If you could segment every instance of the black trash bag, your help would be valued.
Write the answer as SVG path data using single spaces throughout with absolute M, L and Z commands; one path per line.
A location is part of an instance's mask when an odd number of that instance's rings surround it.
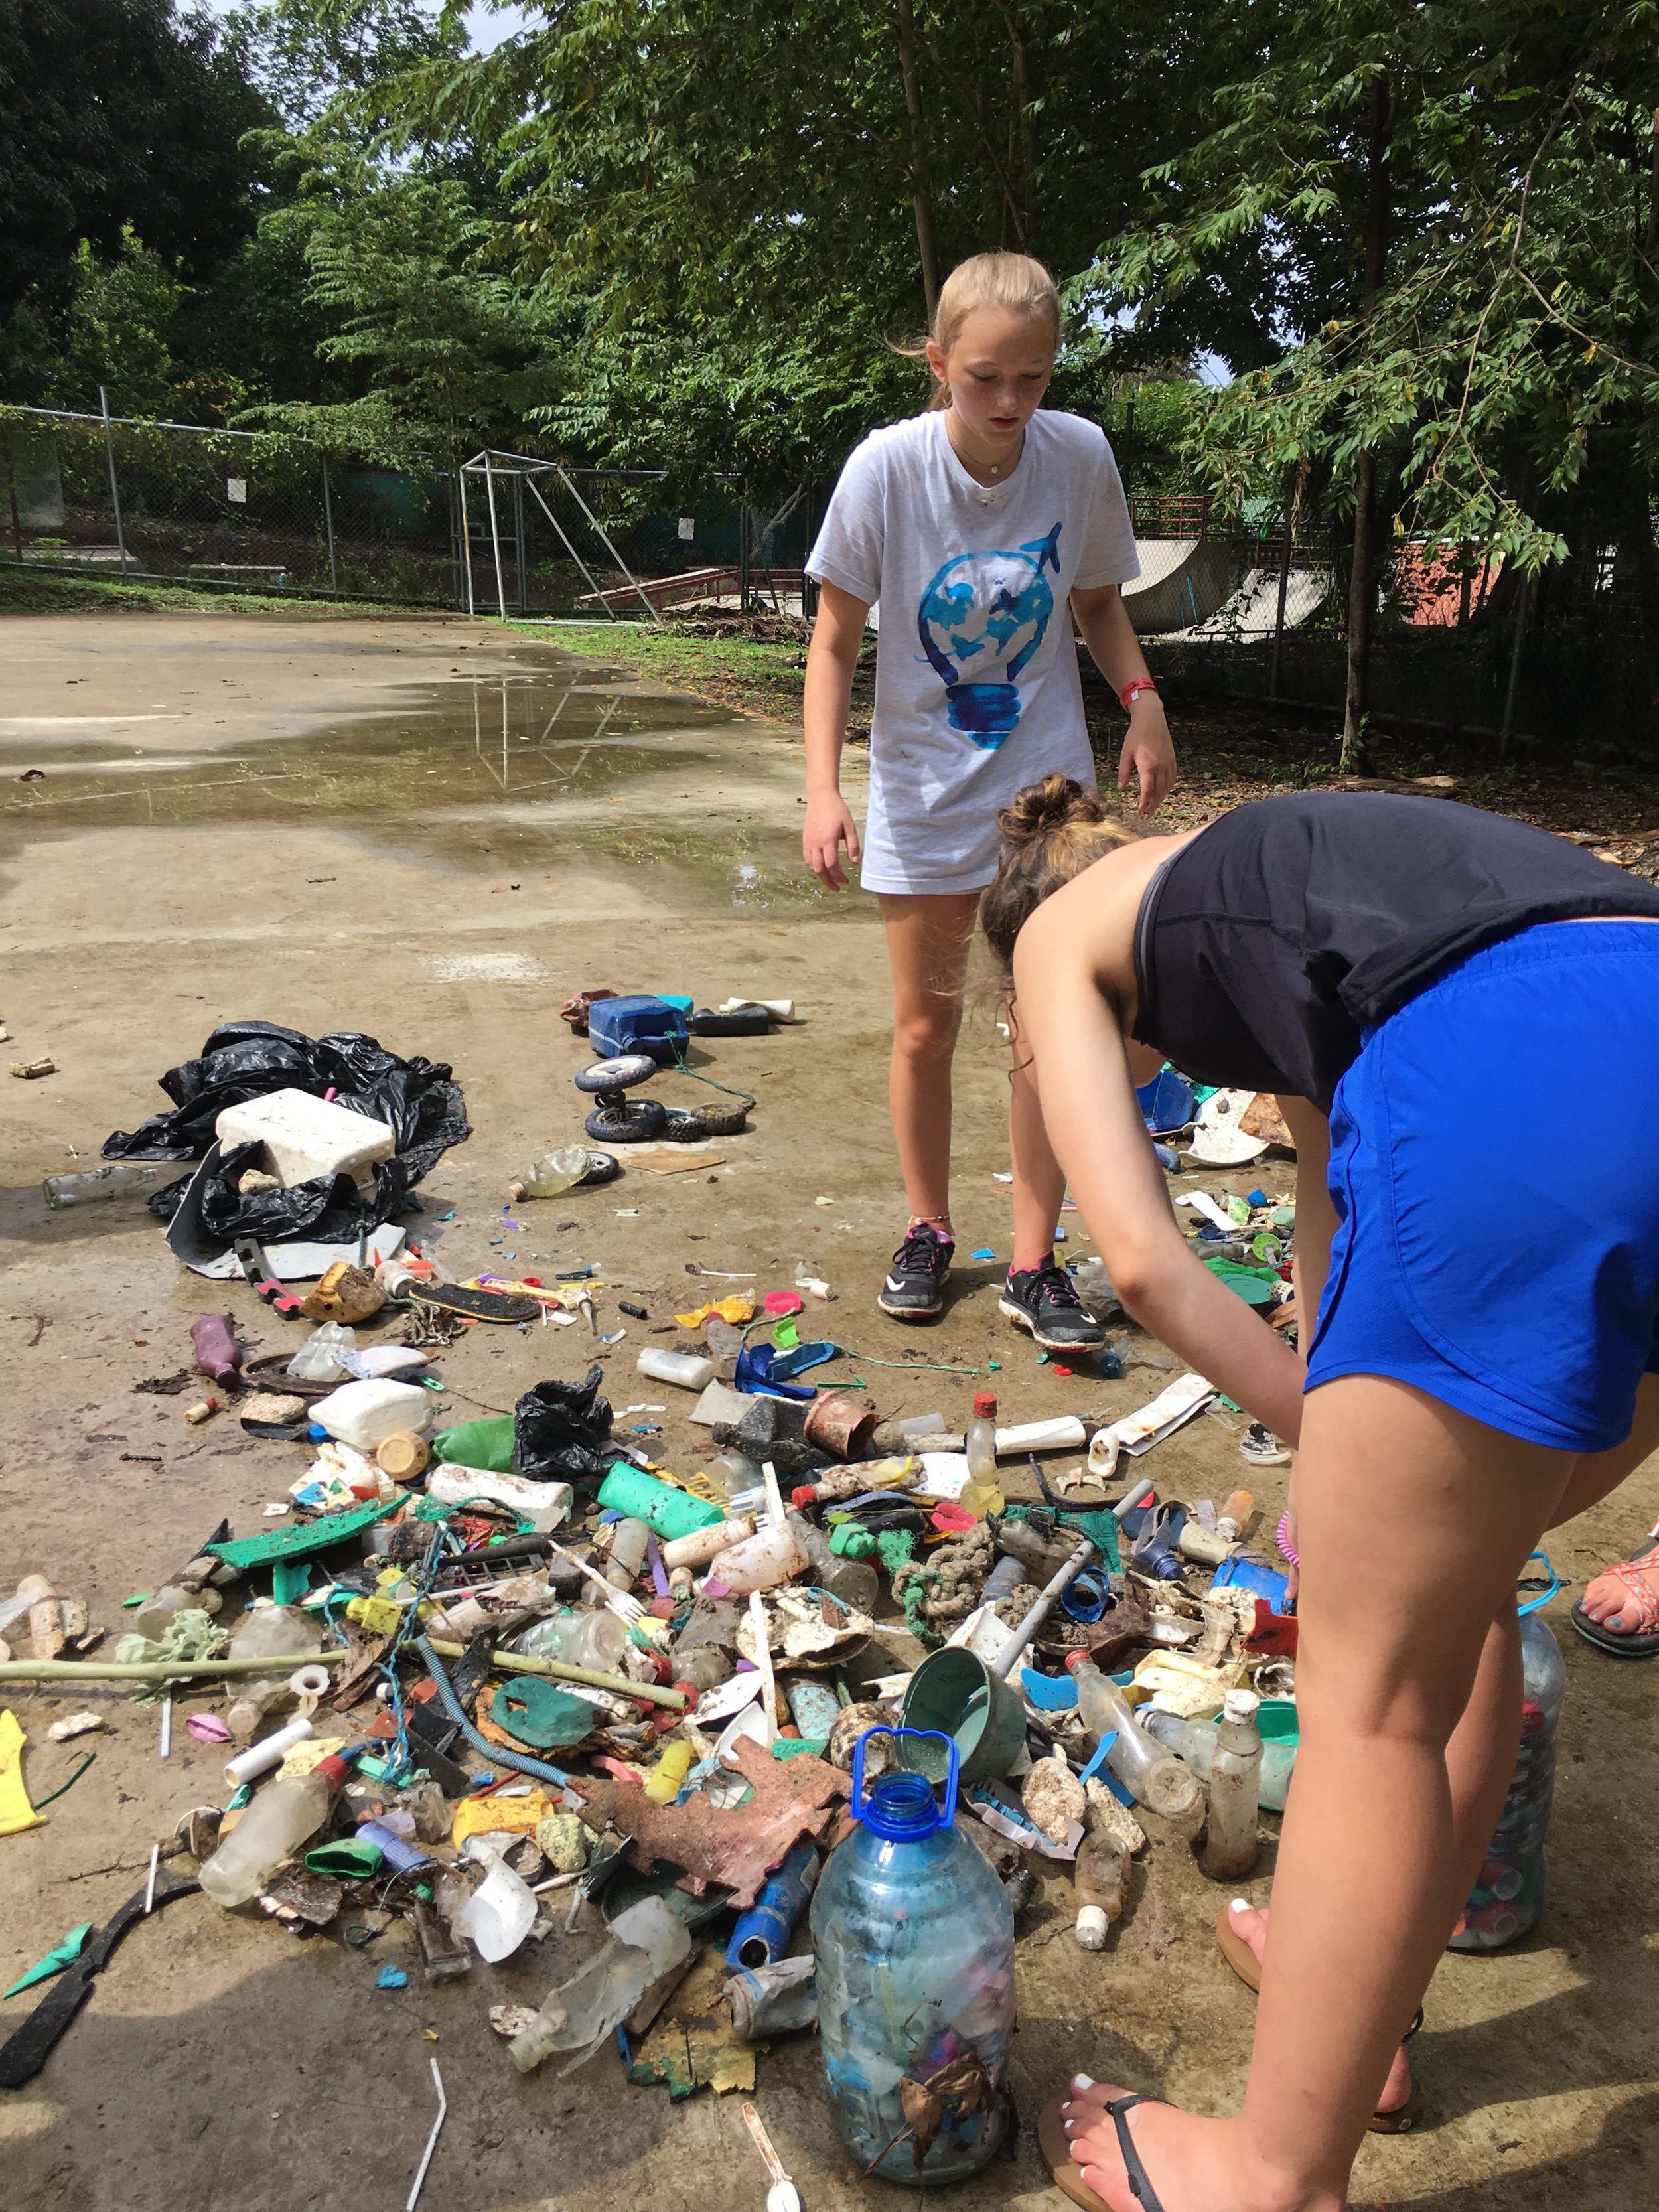
M 155 1115 L 134 1133 L 112 1133 L 101 1150 L 106 1159 L 201 1160 L 215 1143 L 215 1121 L 225 1107 L 291 1088 L 320 1097 L 332 1089 L 338 1104 L 386 1122 L 393 1129 L 397 1148 L 392 1159 L 376 1164 L 373 1194 L 361 1193 L 349 1176 L 319 1178 L 289 1189 L 241 1194 L 235 1187 L 240 1174 L 259 1163 L 260 1147 L 240 1146 L 221 1158 L 203 1195 L 203 1223 L 227 1244 L 242 1234 L 276 1243 L 303 1237 L 342 1243 L 397 1215 L 412 1189 L 449 1147 L 471 1135 L 462 1092 L 447 1064 L 400 1059 L 361 1032 L 332 1032 L 315 1040 L 276 1024 L 247 1019 L 222 1024 L 210 1036 L 199 1057 L 169 1071 L 159 1079 L 176 1110 Z M 158 1218 L 170 1222 L 191 1179 L 186 1176 L 152 1194 L 147 1202 Z
M 618 1455 L 607 1443 L 614 1419 L 610 1402 L 599 1394 L 604 1370 L 596 1363 L 580 1385 L 550 1380 L 535 1385 L 518 1400 L 514 1410 L 514 1472 L 536 1480 L 602 1481 Z

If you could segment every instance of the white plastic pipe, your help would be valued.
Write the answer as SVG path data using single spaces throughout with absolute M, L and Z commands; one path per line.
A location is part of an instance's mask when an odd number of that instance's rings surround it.
M 314 1734 L 312 1720 L 301 1717 L 228 1762 L 224 1772 L 234 1790 L 281 1765 L 289 1750 Z

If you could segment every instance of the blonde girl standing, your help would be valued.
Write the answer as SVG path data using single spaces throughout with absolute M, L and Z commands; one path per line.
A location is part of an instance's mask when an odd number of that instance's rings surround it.
M 878 1301 L 896 1320 L 927 1321 L 941 1312 L 953 1245 L 949 1192 L 952 1058 L 960 1024 L 968 951 L 981 894 L 997 870 L 999 811 L 1024 786 L 1055 769 L 1091 787 L 1094 781 L 1072 623 L 1130 716 L 1117 785 L 1138 779 L 1141 812 L 1154 811 L 1175 779 L 1175 759 L 1165 718 L 1120 593 L 1139 568 L 1127 502 L 1107 439 L 1094 423 L 1041 406 L 1059 346 L 1060 304 L 1049 272 L 1027 256 L 992 252 L 960 264 L 943 285 L 924 354 L 935 384 L 929 410 L 871 434 L 848 459 L 806 566 L 822 590 L 805 672 L 806 864 L 830 889 L 844 886 L 842 851 L 880 903 L 894 983 L 895 1017 L 889 1100 L 911 1216 Z M 1016 1067 L 1010 1111 L 1015 1246 L 1000 1310 L 1047 1349 L 1088 1351 L 1103 1338 L 1052 1252 L 1064 1188 L 1029 1073 Z M 838 783 L 852 682 L 871 606 L 880 601 L 869 805 L 863 843 Z

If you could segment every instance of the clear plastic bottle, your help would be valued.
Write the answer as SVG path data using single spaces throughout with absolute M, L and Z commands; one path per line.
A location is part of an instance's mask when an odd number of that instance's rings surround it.
M 1188 1720 L 1153 1707 L 1144 1711 L 1140 1723 L 1148 1735 L 1176 1753 L 1199 1776 L 1208 1780 L 1218 1741 L 1218 1723 L 1212 1720 Z M 1264 1741 L 1257 1787 L 1258 1808 L 1281 1813 L 1285 1809 L 1288 1790 L 1295 1765 L 1297 1746 L 1294 1741 Z
M 720 1379 L 729 1382 L 735 1372 L 736 1363 L 744 1347 L 744 1333 L 719 1316 L 710 1316 L 704 1327 L 704 1340 L 711 1357 L 716 1363 Z
M 146 1195 L 177 1173 L 172 1164 L 155 1164 L 124 1162 L 71 1174 L 46 1176 L 42 1182 L 42 1193 L 49 1207 L 56 1209 L 100 1203 L 122 1197 Z
M 1121 1838 L 1103 1828 L 1085 1836 L 1079 1849 L 1074 1867 L 1075 1936 L 1080 1947 L 1095 1951 L 1103 1948 L 1110 1924 L 1122 1917 L 1129 1878 L 1130 1855 Z
M 1115 1730 L 1117 1739 L 1107 1754 L 1107 1764 L 1138 1801 L 1187 1835 L 1195 1835 L 1204 1818 L 1204 1792 L 1196 1775 L 1140 1729 L 1121 1691 L 1084 1653 L 1076 1653 L 1065 1662 L 1077 1682 L 1079 1708 L 1086 1728 L 1098 1737 Z
M 582 1147 L 567 1147 L 545 1153 L 527 1170 L 520 1184 L 518 1195 L 529 1200 L 557 1197 L 579 1184 L 588 1173 L 592 1164 L 589 1153 Z
M 131 1632 L 153 1641 L 160 1639 L 179 1613 L 196 1609 L 214 1616 L 220 1613 L 223 1601 L 221 1593 L 209 1584 L 196 1591 L 174 1584 L 167 1584 L 150 1596 L 137 1612 L 131 1623 Z
M 225 1840 L 200 1869 L 199 1881 L 203 1891 L 226 1909 L 247 1903 L 261 1893 L 271 1874 L 328 1820 L 337 1792 L 350 1772 L 344 1759 L 327 1755 L 307 1774 L 278 1778 L 260 1791 Z
M 1249 1872 L 1258 1856 L 1257 1802 L 1262 1747 L 1255 1717 L 1260 1700 L 1249 1691 L 1237 1689 L 1226 1692 L 1211 1768 L 1208 1817 L 1202 1863 L 1205 1874 L 1212 1880 L 1235 1881 Z
M 814 1894 L 811 1919 L 827 2091 L 838 2131 L 860 2171 L 915 2188 L 963 2179 L 986 2165 L 1007 2132 L 1006 2112 L 1000 2102 L 963 2113 L 951 2100 L 932 2144 L 917 2165 L 902 2102 L 903 2085 L 925 2081 L 953 2061 L 975 2056 L 994 2087 L 1005 2081 L 1014 2020 L 1013 1916 L 996 1873 L 976 1844 L 953 1825 L 958 1771 L 955 1747 L 949 1746 L 949 1777 L 942 1810 L 925 1775 L 890 1771 L 864 1796 L 864 1755 L 872 1734 L 903 1739 L 917 1731 L 867 1731 L 854 1753 L 852 1811 L 856 1826 L 830 1858 Z
M 715 1378 L 714 1363 L 707 1357 L 647 1346 L 636 1356 L 636 1370 L 647 1378 L 700 1392 Z
M 647 1560 L 651 1530 L 644 1520 L 624 1518 L 613 1524 L 608 1545 L 605 1571 L 606 1579 L 613 1587 L 626 1593 L 631 1591 Z
M 1541 1909 L 1544 1885 L 1544 1844 L 1553 1802 L 1559 1723 L 1565 1683 L 1565 1663 L 1552 1630 L 1534 1613 L 1520 1622 L 1524 1681 L 1522 1730 L 1514 1773 L 1488 1853 L 1449 1945 L 1458 1951 L 1494 1950 L 1516 1940 L 1534 1926 Z
M 629 1646 L 628 1631 L 619 1619 L 606 1609 L 562 1612 L 530 1626 L 511 1647 L 526 1655 L 558 1662 L 593 1672 L 620 1674 Z
M 237 1659 L 313 1654 L 323 1648 L 323 1632 L 313 1617 L 300 1610 L 256 1601 L 232 1637 L 226 1656 Z M 268 1676 L 254 1676 L 237 1680 L 234 1698 L 226 1718 L 237 1742 L 250 1742 L 261 1718 L 283 1703 L 290 1695 L 288 1686 L 293 1666 Z
M 1003 1514 L 1006 1502 L 998 1480 L 996 1437 L 997 1400 L 993 1393 L 978 1393 L 974 1398 L 974 1417 L 967 1430 L 964 1446 L 969 1475 L 957 1503 L 977 1521 Z
M 881 1582 L 873 1566 L 834 1553 L 822 1531 L 799 1511 L 789 1510 L 785 1517 L 810 1563 L 814 1586 L 828 1591 L 860 1611 L 871 1613 L 880 1595 Z

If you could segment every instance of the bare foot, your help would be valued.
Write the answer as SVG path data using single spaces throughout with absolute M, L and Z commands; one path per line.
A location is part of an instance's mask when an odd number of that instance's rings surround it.
M 1249 1947 L 1260 1965 L 1265 1954 L 1270 1909 L 1252 1907 L 1246 1899 L 1234 1899 L 1228 1906 L 1229 1923 L 1235 1934 Z M 1381 2116 L 1401 2110 L 1412 2097 L 1413 2078 L 1406 2047 L 1402 2045 L 1395 2057 L 1376 2112 Z
M 1588 1620 L 1615 1634 L 1635 1634 L 1651 1631 L 1659 1625 L 1659 1545 L 1652 1545 L 1635 1559 L 1599 1574 L 1589 1584 L 1581 1601 L 1582 1612 Z
M 1127 2116 L 1132 2140 L 1164 2212 L 1340 2212 L 1340 2200 L 1335 2197 L 1291 2195 L 1259 2175 L 1252 2180 L 1243 2169 L 1243 2144 L 1235 2122 L 1195 2117 L 1160 2102 L 1148 2101 Z M 1063 2112 L 1074 2161 L 1083 2171 L 1085 2181 L 1114 2212 L 1142 2212 L 1139 2198 L 1131 2191 L 1114 2122 L 1105 2115 L 1104 2106 L 1128 2092 L 1079 2075 Z

